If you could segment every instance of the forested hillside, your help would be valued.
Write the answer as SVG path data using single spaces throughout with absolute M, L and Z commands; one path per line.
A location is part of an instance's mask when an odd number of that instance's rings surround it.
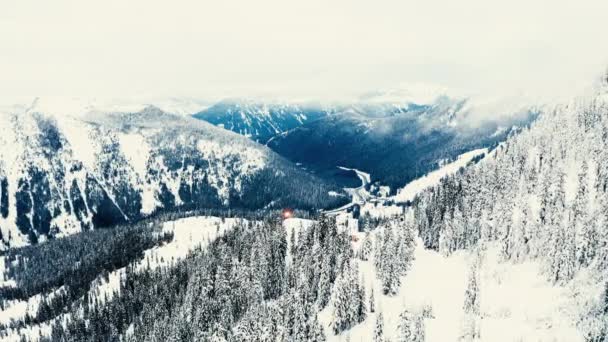
M 559 287 L 576 286 L 580 288 L 579 297 L 590 302 L 585 306 L 589 312 L 572 318 L 580 330 L 587 335 L 587 341 L 602 341 L 606 335 L 605 312 L 605 301 L 588 296 L 598 288 L 604 288 L 608 263 L 608 129 L 608 102 L 605 94 L 594 97 L 576 100 L 548 111 L 529 129 L 510 139 L 496 149 L 492 155 L 473 167 L 443 180 L 440 185 L 418 197 L 414 204 L 415 221 L 425 246 L 448 256 L 457 251 L 487 245 L 498 245 L 500 259 L 506 262 L 517 264 L 539 260 L 544 278 Z
M 351 212 L 337 212 L 335 217 L 319 216 L 315 220 L 279 220 L 273 211 L 255 211 L 251 221 L 222 222 L 226 219 L 186 220 L 187 230 L 175 230 L 175 221 L 167 221 L 161 229 L 144 225 L 125 230 L 93 232 L 12 251 L 2 257 L 6 271 L 2 294 L 5 312 L 14 318 L 3 322 L 1 336 L 11 341 L 252 341 L 438 341 L 602 341 L 608 334 L 606 276 L 608 257 L 608 155 L 604 147 L 608 139 L 608 100 L 603 94 L 545 110 L 531 127 L 514 134 L 488 154 L 456 172 L 451 172 L 432 188 L 420 187 L 403 215 L 355 218 Z M 181 255 L 170 262 L 163 261 L 164 250 Z M 38 309 L 14 314 L 23 302 Z M 102 250 L 89 255 L 77 242 Z M 137 243 L 124 246 L 122 238 Z
M 415 207 L 418 226 L 426 246 L 447 255 L 457 250 L 472 247 L 480 241 L 500 241 L 505 259 L 517 261 L 539 257 L 547 259 L 548 274 L 555 282 L 570 280 L 579 269 L 593 264 L 602 269 L 605 265 L 608 237 L 607 221 L 608 209 L 608 152 L 605 147 L 608 142 L 608 102 L 601 98 L 578 100 L 545 113 L 531 128 L 510 139 L 495 150 L 493 154 L 477 165 L 442 181 L 441 185 L 419 197 Z
M 323 218 L 317 223 L 303 227 L 297 231 L 288 230 L 275 220 L 253 223 L 243 222 L 213 241 L 208 248 L 196 250 L 185 259 L 169 266 L 136 268 L 130 265 L 112 296 L 104 298 L 85 296 L 66 306 L 52 305 L 49 314 L 41 311 L 35 318 L 28 318 L 11 324 L 12 329 L 40 323 L 51 324 L 50 334 L 42 339 L 53 341 L 202 341 L 247 341 L 254 340 L 325 341 L 325 333 L 317 318 L 318 311 L 329 304 L 334 282 L 338 282 L 344 286 L 352 286 L 344 277 L 357 282 L 358 276 L 352 268 L 353 252 L 348 234 L 340 232 L 333 221 Z M 365 317 L 366 294 L 361 293 L 360 297 L 348 299 L 361 308 L 359 319 L 348 324 L 355 324 Z M 24 332 L 24 340 L 39 338 Z M 336 331 L 340 331 L 349 326 L 339 325 Z

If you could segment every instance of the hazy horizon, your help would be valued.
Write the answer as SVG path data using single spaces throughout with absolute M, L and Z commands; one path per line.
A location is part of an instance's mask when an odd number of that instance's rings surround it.
M 464 2 L 368 1 L 308 1 L 304 3 L 269 0 L 246 2 L 181 1 L 169 3 L 142 1 L 84 2 L 61 0 L 52 2 L 19 1 L 5 3 L 0 14 L 0 89 L 5 100 L 43 96 L 114 98 L 164 98 L 179 97 L 214 100 L 233 97 L 268 96 L 280 98 L 337 99 L 380 89 L 392 89 L 402 84 L 435 84 L 452 89 L 495 94 L 525 94 L 533 96 L 562 96 L 593 82 L 608 65 L 608 46 L 602 44 L 608 25 L 602 16 L 608 11 L 608 1 L 585 0 L 574 3 L 543 0 L 532 3 L 520 0 L 504 3 L 475 0 Z

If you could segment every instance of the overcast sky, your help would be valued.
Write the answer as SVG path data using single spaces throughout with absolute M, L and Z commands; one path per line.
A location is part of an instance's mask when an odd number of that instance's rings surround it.
M 608 66 L 608 0 L 602 0 L 491 0 L 412 0 L 334 1 L 330 0 L 164 1 L 142 0 L 67 1 L 0 0 L 0 97 L 13 97 L 57 95 L 92 97 L 168 96 L 213 97 L 270 94 L 279 96 L 330 97 L 419 82 L 443 85 L 452 88 L 505 92 L 559 93 L 590 82 Z

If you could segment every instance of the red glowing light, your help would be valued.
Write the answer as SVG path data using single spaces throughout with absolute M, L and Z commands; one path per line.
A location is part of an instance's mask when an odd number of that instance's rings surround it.
M 285 219 L 291 218 L 293 215 L 293 211 L 290 209 L 283 209 L 282 213 L 282 217 Z

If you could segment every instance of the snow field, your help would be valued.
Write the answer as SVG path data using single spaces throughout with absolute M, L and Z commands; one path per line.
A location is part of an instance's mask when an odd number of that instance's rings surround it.
M 592 272 L 582 272 L 570 283 L 564 286 L 556 286 L 546 280 L 539 263 L 531 261 L 515 264 L 499 259 L 498 247 L 491 245 L 482 255 L 482 261 L 478 273 L 480 312 L 478 320 L 481 337 L 475 341 L 501 342 L 524 341 L 578 342 L 585 340 L 575 325 L 596 304 L 602 294 L 602 288 Z M 396 341 L 400 313 L 405 309 L 415 314 L 421 314 L 424 309 L 431 309 L 431 314 L 424 319 L 427 342 L 467 341 L 463 337 L 463 325 L 465 317 L 463 306 L 467 282 L 475 254 L 470 251 L 458 251 L 447 258 L 434 251 L 425 249 L 419 239 L 414 254 L 414 262 L 401 284 L 398 294 L 394 296 L 383 295 L 380 281 L 376 278 L 373 257 L 367 261 L 357 259 L 367 298 L 373 288 L 377 312 L 369 313 L 365 321 L 338 335 L 334 335 L 330 327 L 332 308 L 331 304 L 322 311 L 319 317 L 329 341 L 371 341 L 377 313 L 382 312 L 384 317 L 384 337 L 392 341 Z M 356 233 L 360 239 L 353 243 L 355 249 L 359 248 L 365 233 Z

